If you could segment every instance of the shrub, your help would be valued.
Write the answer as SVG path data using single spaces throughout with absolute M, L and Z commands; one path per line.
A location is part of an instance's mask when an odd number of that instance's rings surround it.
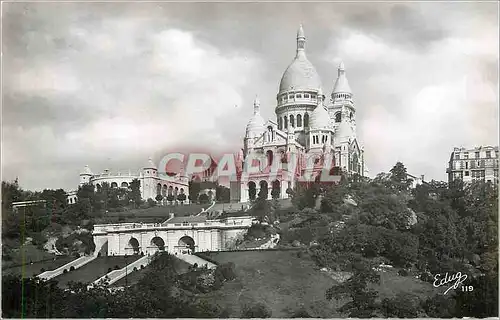
M 311 318 L 311 315 L 304 309 L 306 308 L 302 308 L 298 310 L 294 311 L 290 317 L 293 318 Z
M 41 268 L 40 271 L 42 273 L 46 271 L 45 268 Z
M 398 271 L 398 275 L 403 276 L 405 277 L 409 275 L 409 273 L 406 269 L 402 269 Z
M 272 314 L 271 310 L 265 305 L 262 303 L 258 303 L 251 306 L 244 306 L 241 313 L 241 318 L 270 318 Z

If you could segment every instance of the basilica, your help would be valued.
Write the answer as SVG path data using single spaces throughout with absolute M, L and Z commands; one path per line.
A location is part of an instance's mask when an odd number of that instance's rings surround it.
M 259 155 L 268 161 L 262 166 L 262 175 L 247 180 L 241 179 L 231 185 L 231 197 L 233 201 L 245 202 L 252 200 L 262 192 L 269 192 L 265 198 L 288 198 L 287 191 L 294 188 L 297 179 L 285 180 L 278 177 L 269 182 L 269 175 L 265 173 L 265 167 L 271 165 L 275 161 L 282 161 L 286 170 L 287 155 L 294 153 L 301 159 L 315 158 L 317 162 L 329 155 L 333 160 L 332 167 L 348 174 L 366 175 L 367 171 L 364 160 L 364 151 L 356 136 L 356 110 L 352 93 L 343 63 L 338 66 L 338 75 L 329 98 L 323 93 L 321 80 L 315 68 L 306 55 L 306 39 L 302 25 L 297 33 L 297 44 L 295 57 L 282 76 L 276 99 L 276 119 L 264 120 L 260 113 L 260 103 L 257 97 L 253 105 L 253 115 L 247 125 L 243 148 L 240 154 L 242 163 Z M 291 174 L 298 177 L 305 168 L 304 166 Z

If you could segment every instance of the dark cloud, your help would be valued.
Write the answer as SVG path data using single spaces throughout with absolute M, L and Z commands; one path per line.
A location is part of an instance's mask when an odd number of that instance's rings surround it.
M 295 55 L 297 26 L 303 22 L 307 38 L 307 55 L 320 74 L 325 94 L 330 94 L 336 76 L 339 59 L 344 60 L 357 105 L 358 135 L 366 147 L 368 166 L 375 173 L 388 170 L 398 158 L 408 164 L 410 172 L 442 179 L 446 176 L 443 169 L 450 149 L 457 144 L 481 144 L 496 133 L 498 95 L 489 89 L 498 87 L 498 28 L 497 3 L 307 3 L 285 2 L 263 3 L 150 3 L 145 2 L 113 3 L 10 3 L 3 3 L 3 171 L 7 180 L 19 175 L 26 188 L 60 187 L 74 188 L 78 181 L 78 172 L 87 163 L 98 172 L 108 166 L 114 169 L 138 169 L 148 157 L 193 141 L 226 149 L 241 147 L 246 124 L 252 112 L 252 101 L 257 93 L 261 99 L 263 116 L 273 119 L 278 85 L 283 72 Z M 451 118 L 466 133 L 443 137 L 438 141 L 430 139 L 449 126 Z M 436 155 L 435 159 L 422 163 L 420 154 Z M 469 120 L 472 114 L 483 129 L 478 131 Z M 466 75 L 471 79 L 464 90 L 462 78 Z M 419 134 L 429 135 L 429 144 Z

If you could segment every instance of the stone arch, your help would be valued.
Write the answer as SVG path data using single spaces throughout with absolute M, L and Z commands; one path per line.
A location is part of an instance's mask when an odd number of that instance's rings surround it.
M 295 127 L 295 120 L 294 115 L 290 115 L 290 127 L 293 128 Z
M 274 199 L 276 199 L 280 198 L 281 192 L 281 184 L 279 180 L 274 180 L 272 183 L 271 197 Z
M 178 194 L 178 187 L 175 187 L 174 190 L 174 196 L 177 196 Z
M 254 181 L 250 181 L 249 183 L 248 181 L 248 187 L 249 199 L 251 200 L 255 200 L 256 196 L 256 183 Z
M 193 238 L 189 236 L 185 235 L 186 236 L 181 237 L 178 242 L 178 246 L 182 249 L 188 249 L 192 254 L 195 250 L 195 242 Z
M 118 188 L 118 183 L 116 182 L 112 182 L 111 184 L 111 188 Z
M 135 237 L 131 237 L 128 243 L 128 244 L 132 249 L 134 254 L 138 254 L 139 252 L 139 242 Z
M 121 184 L 121 188 L 128 188 L 128 183 L 126 182 L 122 182 Z
M 309 127 L 309 114 L 307 113 L 305 113 L 304 118 L 304 127 Z
M 101 184 L 97 183 L 96 186 L 97 191 L 100 191 L 101 187 Z
M 165 197 L 166 197 L 167 193 L 167 190 L 168 188 L 166 184 L 164 184 L 162 188 L 162 196 Z
M 341 117 L 341 112 L 339 111 L 340 112 L 336 112 L 334 116 L 335 117 L 335 121 L 336 123 L 340 123 L 341 121 L 342 115 Z
M 184 194 L 184 188 L 180 188 L 179 192 L 181 193 L 179 194 Z
M 297 127 L 302 127 L 302 116 L 303 115 L 299 114 L 297 116 Z
M 161 194 L 161 190 L 162 186 L 159 182 L 156 187 L 156 194 L 159 195 Z
M 173 195 L 173 188 L 174 187 L 170 186 L 168 188 L 168 195 Z
M 267 199 L 268 197 L 268 185 L 267 181 L 263 180 L 262 179 L 259 183 L 260 189 L 258 197 L 263 199 Z
M 164 240 L 160 237 L 158 236 L 156 236 L 152 238 L 150 244 L 152 247 L 157 248 L 158 251 L 164 251 L 165 249 L 165 244 Z
M 272 150 L 268 150 L 266 153 L 267 163 L 268 166 L 271 166 L 273 162 L 274 158 L 274 154 L 273 154 Z

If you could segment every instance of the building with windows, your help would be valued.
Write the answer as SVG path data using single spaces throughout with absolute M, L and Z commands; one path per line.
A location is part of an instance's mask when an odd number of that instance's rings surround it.
M 450 182 L 457 179 L 461 179 L 465 182 L 471 182 L 477 180 L 481 180 L 498 184 L 499 155 L 498 154 L 499 150 L 498 146 L 481 146 L 469 149 L 461 147 L 462 148 L 455 148 L 451 154 L 448 167 L 446 172 L 448 173 L 448 181 Z
M 274 161 L 281 161 L 285 171 L 287 167 L 287 159 L 290 153 L 295 154 L 301 163 L 297 171 L 289 174 L 296 175 L 302 174 L 306 164 L 313 162 L 322 168 L 322 161 L 333 156 L 333 164 L 329 166 L 350 174 L 356 173 L 365 176 L 366 170 L 363 148 L 356 137 L 356 109 L 352 91 L 347 79 L 345 67 L 342 62 L 338 67 L 338 75 L 328 99 L 323 93 L 321 80 L 315 68 L 306 55 L 306 36 L 301 25 L 297 33 L 297 44 L 295 57 L 284 73 L 280 81 L 275 109 L 276 119 L 265 121 L 260 114 L 260 103 L 257 97 L 253 105 L 253 114 L 246 128 L 244 147 L 241 151 L 238 159 L 243 165 L 250 159 L 261 158 L 259 166 L 263 174 L 248 181 L 241 180 L 231 184 L 231 197 L 233 201 L 245 202 L 254 198 L 261 190 L 266 189 L 271 193 L 272 189 L 279 189 L 279 198 L 287 198 L 286 189 L 295 187 L 296 179 L 283 179 L 278 177 L 271 181 L 265 169 L 270 167 Z
M 87 184 L 92 184 L 98 189 L 102 187 L 103 183 L 107 183 L 112 188 L 129 188 L 130 183 L 135 179 L 138 179 L 140 183 L 140 191 L 143 200 L 154 199 L 159 194 L 165 198 L 169 195 L 173 195 L 175 200 L 179 195 L 183 194 L 182 199 L 183 202 L 188 202 L 189 191 L 188 182 L 188 178 L 184 176 L 182 172 L 170 175 L 159 175 L 157 167 L 150 158 L 144 166 L 139 172 L 135 173 L 130 172 L 126 173 L 112 173 L 107 169 L 103 172 L 95 175 L 87 165 L 80 174 L 80 185 Z

